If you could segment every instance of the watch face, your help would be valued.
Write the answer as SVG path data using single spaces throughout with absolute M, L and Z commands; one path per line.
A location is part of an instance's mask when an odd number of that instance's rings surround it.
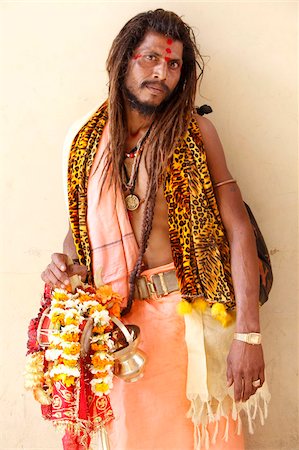
M 250 341 L 254 344 L 259 344 L 260 341 L 259 336 L 252 334 L 250 336 Z

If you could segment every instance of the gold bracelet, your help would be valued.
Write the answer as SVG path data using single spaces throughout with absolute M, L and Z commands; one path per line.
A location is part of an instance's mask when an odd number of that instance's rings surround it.
M 231 183 L 236 183 L 238 182 L 234 179 L 230 179 L 228 180 L 214 184 L 213 185 L 214 187 L 218 187 Z

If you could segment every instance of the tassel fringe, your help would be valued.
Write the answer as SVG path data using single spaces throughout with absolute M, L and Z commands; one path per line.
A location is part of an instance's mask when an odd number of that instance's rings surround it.
M 194 425 L 194 450 L 200 450 L 203 445 L 206 450 L 210 449 L 210 444 L 215 444 L 219 431 L 219 422 L 222 417 L 226 419 L 225 430 L 222 439 L 228 442 L 230 422 L 229 418 L 230 414 L 235 424 L 235 430 L 236 434 L 240 435 L 242 430 L 242 425 L 241 412 L 247 417 L 249 433 L 253 435 L 254 431 L 253 421 L 259 416 L 261 425 L 264 425 L 268 412 L 268 404 L 270 400 L 270 395 L 267 389 L 259 391 L 245 403 L 237 403 L 229 396 L 224 400 L 219 401 L 211 398 L 209 402 L 202 402 L 198 396 L 190 399 L 191 405 L 187 415 L 192 421 Z M 213 422 L 215 427 L 211 436 L 207 427 Z M 216 404 L 217 405 L 213 412 L 212 404 Z

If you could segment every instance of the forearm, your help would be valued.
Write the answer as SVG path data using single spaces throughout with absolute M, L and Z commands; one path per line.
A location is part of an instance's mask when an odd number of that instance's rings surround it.
M 229 238 L 231 253 L 231 266 L 234 289 L 236 301 L 236 309 L 237 313 L 236 322 L 236 332 L 246 333 L 249 332 L 260 332 L 259 311 L 259 276 L 258 261 L 255 238 L 249 219 L 238 226 L 231 234 Z

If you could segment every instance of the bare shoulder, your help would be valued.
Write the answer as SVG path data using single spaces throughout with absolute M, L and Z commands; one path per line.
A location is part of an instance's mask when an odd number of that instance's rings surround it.
M 211 133 L 216 132 L 216 130 L 212 122 L 212 121 L 205 117 L 198 114 L 195 114 L 194 116 L 199 126 L 201 131 L 203 134 L 207 134 Z
M 211 121 L 205 117 L 196 114 L 195 118 L 198 124 L 202 136 L 208 164 L 212 178 L 213 182 L 216 183 L 222 181 L 231 177 L 226 164 L 226 161 L 223 147 L 215 127 Z

